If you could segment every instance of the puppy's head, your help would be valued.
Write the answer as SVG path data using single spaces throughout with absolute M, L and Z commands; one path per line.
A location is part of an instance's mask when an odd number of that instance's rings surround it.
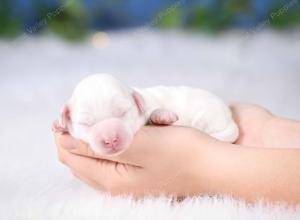
M 89 143 L 93 150 L 97 153 L 104 155 L 116 154 L 122 152 L 131 142 L 134 135 L 141 126 L 145 123 L 144 108 L 143 100 L 140 94 L 128 87 L 118 80 L 109 75 L 103 74 L 96 74 L 83 79 L 76 87 L 71 98 L 62 110 L 61 125 L 73 136 Z

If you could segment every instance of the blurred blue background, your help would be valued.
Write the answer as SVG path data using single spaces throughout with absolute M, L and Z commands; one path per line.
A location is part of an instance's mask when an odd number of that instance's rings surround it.
M 166 28 L 177 28 L 215 32 L 230 28 L 237 28 L 250 29 L 256 27 L 261 22 L 266 22 L 268 26 L 279 28 L 284 28 L 300 24 L 300 9 L 298 0 L 201 0 L 131 0 L 126 1 L 116 0 L 103 1 L 101 0 L 67 0 L 63 1 L 55 0 L 0 0 L 0 36 L 7 37 L 13 37 L 25 32 L 31 34 L 36 34 L 45 31 L 51 31 L 67 39 L 80 39 L 86 35 L 90 30 L 107 30 L 140 26 L 146 26 Z

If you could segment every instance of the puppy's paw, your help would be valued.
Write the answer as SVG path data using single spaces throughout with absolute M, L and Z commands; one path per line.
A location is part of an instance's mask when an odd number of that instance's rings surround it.
M 150 116 L 150 122 L 154 124 L 161 125 L 170 125 L 177 121 L 178 120 L 178 116 L 173 112 L 169 110 L 165 109 L 155 109 Z
M 61 134 L 66 132 L 67 131 L 66 128 L 63 127 L 59 121 L 60 120 L 55 120 L 52 125 L 52 131 L 56 133 L 61 133 Z

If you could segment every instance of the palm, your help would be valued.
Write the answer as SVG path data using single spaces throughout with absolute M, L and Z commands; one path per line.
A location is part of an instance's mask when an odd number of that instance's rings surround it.
M 233 116 L 239 127 L 240 131 L 240 135 L 236 143 L 241 145 L 258 147 L 265 146 L 264 133 L 264 129 L 268 121 L 272 118 L 272 114 L 265 109 L 259 106 L 248 104 L 243 104 L 236 103 L 229 105 L 233 113 Z

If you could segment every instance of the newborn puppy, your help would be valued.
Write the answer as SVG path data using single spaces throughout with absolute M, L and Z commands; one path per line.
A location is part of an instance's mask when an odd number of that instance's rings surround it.
M 61 114 L 61 118 L 54 123 L 53 129 L 58 132 L 69 132 L 73 137 L 86 141 L 97 154 L 108 155 L 120 153 L 129 146 L 135 133 L 143 126 L 148 123 L 164 125 L 176 125 L 193 127 L 202 131 L 220 140 L 228 142 L 234 142 L 238 136 L 238 129 L 232 117 L 231 112 L 227 105 L 215 96 L 201 89 L 186 87 L 169 87 L 161 86 L 143 89 L 131 88 L 108 74 L 96 74 L 83 79 L 76 87 L 71 97 L 64 107 Z

